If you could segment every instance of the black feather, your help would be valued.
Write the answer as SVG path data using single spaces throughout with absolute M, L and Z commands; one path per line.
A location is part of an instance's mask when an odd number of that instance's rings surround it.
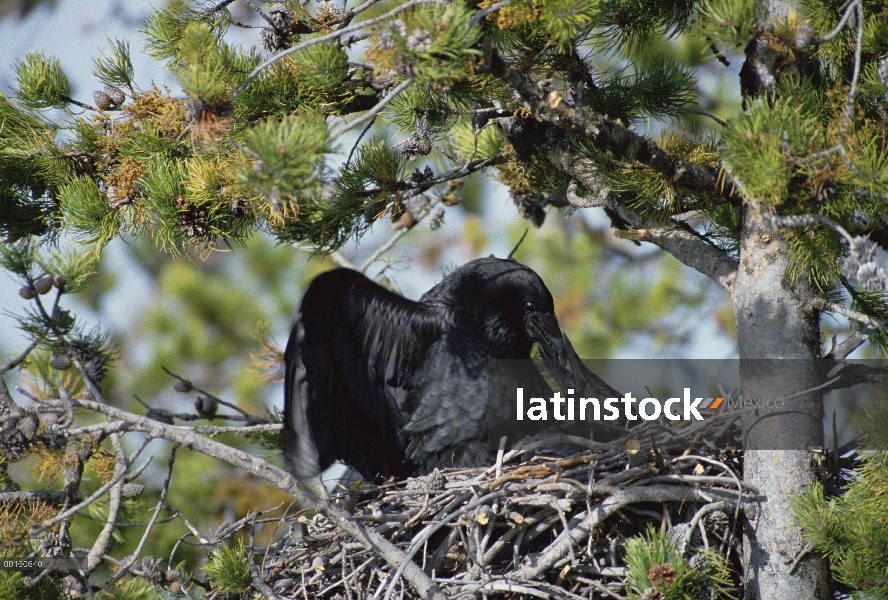
M 563 345 L 551 295 L 536 272 L 512 260 L 485 258 L 470 262 L 447 276 L 416 302 L 400 297 L 353 270 L 339 269 L 318 276 L 307 290 L 285 352 L 286 367 L 283 448 L 287 470 L 302 478 L 314 477 L 338 459 L 370 478 L 423 474 L 437 467 L 478 466 L 489 462 L 487 435 L 487 367 L 490 359 L 529 359 L 533 341 L 541 342 L 547 355 L 557 359 Z M 535 369 L 522 370 L 528 389 L 549 389 Z

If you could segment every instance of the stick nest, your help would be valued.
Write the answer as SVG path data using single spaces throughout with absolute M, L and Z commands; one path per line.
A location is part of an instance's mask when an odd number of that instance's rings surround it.
M 349 508 L 354 520 L 381 533 L 427 573 L 452 598 L 512 597 L 517 598 L 664 598 L 655 586 L 643 590 L 629 584 L 625 542 L 652 527 L 668 532 L 677 554 L 694 566 L 693 555 L 703 548 L 721 556 L 727 564 L 737 565 L 741 547 L 736 526 L 741 509 L 756 497 L 755 490 L 740 481 L 739 453 L 671 456 L 657 449 L 642 453 L 621 441 L 622 449 L 586 451 L 558 457 L 537 455 L 522 461 L 527 452 L 510 452 L 491 468 L 437 471 L 426 476 L 345 491 L 335 499 Z M 404 581 L 401 570 L 391 566 L 360 540 L 349 537 L 325 516 L 304 511 L 291 518 L 289 534 L 269 549 L 264 565 L 275 592 L 283 598 L 417 598 L 421 595 Z M 650 568 L 649 581 L 665 586 L 664 564 Z M 721 596 L 710 590 L 703 597 L 731 597 L 733 581 Z

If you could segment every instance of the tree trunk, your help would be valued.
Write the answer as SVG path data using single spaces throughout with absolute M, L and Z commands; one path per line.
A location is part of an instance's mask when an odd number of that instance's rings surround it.
M 822 445 L 822 394 L 814 392 L 786 400 L 785 409 L 778 412 L 763 410 L 744 415 L 744 479 L 761 490 L 758 501 L 746 505 L 746 520 L 744 524 L 744 561 L 746 598 L 792 600 L 828 598 L 828 570 L 825 561 L 814 553 L 802 554 L 805 544 L 790 509 L 792 495 L 808 488 L 816 480 L 810 456 L 805 447 Z M 818 313 L 805 302 L 809 293 L 804 285 L 791 285 L 787 273 L 788 257 L 785 239 L 763 227 L 761 212 L 754 206 L 746 205 L 740 248 L 740 266 L 733 294 L 733 304 L 737 324 L 743 396 L 782 397 L 816 387 L 816 363 L 820 351 Z
M 824 599 L 830 597 L 828 564 L 817 553 L 804 553 L 805 544 L 791 509 L 793 495 L 809 488 L 816 477 L 807 447 L 823 445 L 823 395 L 816 391 L 788 399 L 782 411 L 758 411 L 744 415 L 744 478 L 761 492 L 756 502 L 747 504 L 744 526 L 744 570 L 746 598 L 765 600 Z M 732 298 L 738 333 L 742 393 L 756 397 L 782 397 L 817 387 L 816 360 L 820 358 L 819 312 L 811 304 L 812 291 L 804 280 L 793 284 L 790 280 L 787 240 L 763 224 L 762 211 L 772 209 L 754 204 L 755 199 L 746 198 L 740 240 L 740 264 Z M 745 102 L 774 91 L 777 80 L 795 72 L 819 80 L 817 63 L 800 51 L 795 64 L 785 64 L 777 70 L 768 35 L 757 36 L 746 48 L 746 60 L 739 75 Z M 797 2 L 778 0 L 760 0 L 756 8 L 758 31 L 766 31 L 789 16 Z

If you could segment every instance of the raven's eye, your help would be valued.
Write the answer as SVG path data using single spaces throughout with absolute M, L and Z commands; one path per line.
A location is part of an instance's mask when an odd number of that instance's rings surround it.
M 532 302 L 527 302 L 525 306 L 525 310 L 532 312 L 537 310 L 537 306 Z

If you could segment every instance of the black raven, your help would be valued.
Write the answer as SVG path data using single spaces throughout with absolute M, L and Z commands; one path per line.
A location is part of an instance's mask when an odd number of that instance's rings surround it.
M 285 351 L 285 391 L 283 449 L 287 469 L 297 477 L 312 478 L 339 459 L 369 479 L 410 476 L 449 466 L 481 466 L 490 460 L 486 437 L 487 371 L 489 359 L 529 359 L 533 342 L 540 343 L 542 353 L 549 358 L 562 357 L 566 341 L 555 318 L 553 298 L 537 272 L 512 260 L 492 258 L 475 259 L 451 273 L 415 302 L 388 291 L 355 270 L 337 269 L 315 277 L 304 297 Z M 532 387 L 546 384 L 536 371 L 526 385 Z

